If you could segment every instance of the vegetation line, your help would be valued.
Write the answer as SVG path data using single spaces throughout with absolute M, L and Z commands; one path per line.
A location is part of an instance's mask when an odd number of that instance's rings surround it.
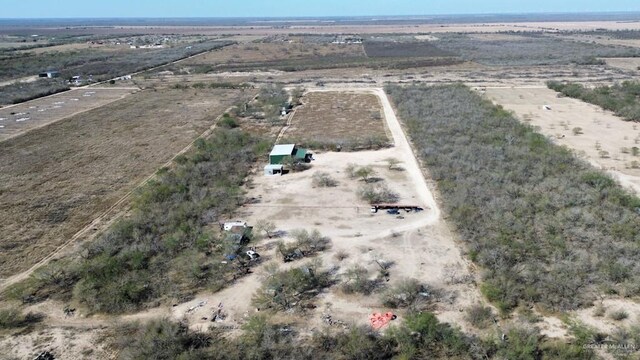
M 618 116 L 630 121 L 640 121 L 640 82 L 634 81 L 627 81 L 611 86 L 599 86 L 592 89 L 577 83 L 564 83 L 556 81 L 550 81 L 546 84 L 549 88 L 558 92 L 562 95 L 581 100 L 601 107 L 602 108 L 613 112 Z
M 160 170 L 157 170 L 139 183 L 132 189 L 125 194 L 111 206 L 77 232 L 67 241 L 59 246 L 50 254 L 27 270 L 6 279 L 0 284 L 0 294 L 4 292 L 10 286 L 26 279 L 35 271 L 48 263 L 53 259 L 58 257 L 65 249 L 97 226 L 101 224 L 103 229 L 112 225 L 114 221 L 119 218 L 115 210 L 121 208 L 122 205 L 128 202 L 134 194 L 156 177 L 158 176 Z M 183 155 L 192 150 L 197 141 L 210 136 L 215 129 L 219 120 L 221 119 L 223 115 L 219 115 L 213 125 L 206 130 L 184 148 L 176 154 L 158 169 L 163 169 L 171 167 L 174 162 L 178 157 Z M 230 112 L 233 106 L 227 109 L 225 113 Z M 105 219 L 108 219 L 112 216 L 116 216 L 110 220 L 105 222 Z M 94 237 L 92 237 L 86 240 L 90 240 Z
M 53 84 L 44 80 L 39 80 L 36 85 L 26 85 L 21 83 L 0 87 L 7 95 L 6 100 L 12 103 L 3 108 L 9 108 L 28 101 L 44 98 L 67 92 L 76 89 L 82 89 L 106 84 L 113 80 L 126 75 L 135 76 L 146 72 L 153 71 L 191 59 L 228 46 L 236 44 L 235 42 L 227 42 L 222 44 L 218 44 L 212 48 L 207 48 L 188 53 L 176 59 L 171 59 L 158 65 L 144 65 L 137 68 L 133 68 L 133 71 L 129 73 L 119 73 L 107 74 L 107 78 L 104 78 L 96 83 L 74 88 L 58 83 Z M 51 89 L 41 90 L 43 82 Z M 0 101 L 1 106 L 3 101 Z
M 92 312 L 122 313 L 157 305 L 159 300 L 169 297 L 183 301 L 202 289 L 219 290 L 247 271 L 242 263 L 226 266 L 219 261 L 224 255 L 238 250 L 232 240 L 216 232 L 218 220 L 231 214 L 243 201 L 241 186 L 258 154 L 264 154 L 271 143 L 257 139 L 240 130 L 218 127 L 209 138 L 196 140 L 193 151 L 176 158 L 174 168 L 162 169 L 156 178 L 150 181 L 134 195 L 130 215 L 119 220 L 105 232 L 86 246 L 78 258 L 67 258 L 51 263 L 37 271 L 28 279 L 7 289 L 6 297 L 31 302 L 50 298 L 81 303 Z
M 603 293 L 633 296 L 640 294 L 640 265 L 635 260 L 640 252 L 640 199 L 627 193 L 608 176 L 576 158 L 569 150 L 556 145 L 529 126 L 522 124 L 510 113 L 482 98 L 462 85 L 427 87 L 417 86 L 407 87 L 391 86 L 386 89 L 395 102 L 419 155 L 437 183 L 446 213 L 467 246 L 469 258 L 485 268 L 483 294 L 504 312 L 508 312 L 520 304 L 537 303 L 549 309 L 560 311 L 589 306 L 598 295 Z

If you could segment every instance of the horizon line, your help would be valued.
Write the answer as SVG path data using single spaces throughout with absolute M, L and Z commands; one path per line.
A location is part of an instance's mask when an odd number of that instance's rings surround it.
M 160 16 L 144 17 L 146 16 L 123 16 L 101 17 L 0 17 L 0 20 L 107 20 L 130 19 L 174 20 L 197 19 L 291 19 L 335 19 L 358 18 L 391 18 L 402 19 L 434 17 L 489 16 L 511 16 L 534 15 L 614 15 L 635 14 L 640 15 L 640 11 L 636 10 L 632 11 L 588 11 L 572 11 L 568 12 L 564 11 L 558 12 L 551 11 L 547 12 L 511 12 L 497 13 L 493 12 L 481 13 L 456 13 L 438 14 L 386 15 L 382 14 L 374 15 L 316 15 L 282 16 L 184 16 L 180 17 Z

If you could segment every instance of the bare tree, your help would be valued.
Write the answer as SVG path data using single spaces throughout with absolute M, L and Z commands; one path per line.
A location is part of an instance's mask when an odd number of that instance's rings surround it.
M 276 229 L 276 225 L 272 222 L 265 219 L 259 219 L 256 224 L 255 227 L 258 232 L 264 232 L 265 234 L 268 238 L 272 238 L 273 237 L 273 233 Z

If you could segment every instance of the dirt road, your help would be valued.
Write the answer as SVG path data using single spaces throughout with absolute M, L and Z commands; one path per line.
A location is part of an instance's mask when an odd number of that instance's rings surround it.
M 240 217 L 252 224 L 261 219 L 270 219 L 285 234 L 295 229 L 316 229 L 332 240 L 333 247 L 318 256 L 324 266 L 339 266 L 338 276 L 355 265 L 364 266 L 372 273 L 378 271 L 377 262 L 382 260 L 394 263 L 389 286 L 407 278 L 414 278 L 429 284 L 444 286 L 443 279 L 453 271 L 461 275 L 469 274 L 468 263 L 463 259 L 459 247 L 442 219 L 441 212 L 391 104 L 383 90 L 379 88 L 342 88 L 310 89 L 309 91 L 343 91 L 373 94 L 379 98 L 384 112 L 386 124 L 396 146 L 383 150 L 354 152 L 323 152 L 316 155 L 310 171 L 288 174 L 283 177 L 266 177 L 259 174 L 253 178 L 254 185 L 247 196 L 262 198 L 258 204 L 246 206 Z M 250 316 L 259 311 L 251 305 L 251 299 L 263 282 L 265 264 L 274 259 L 282 269 L 292 266 L 300 266 L 300 262 L 283 264 L 273 256 L 273 241 L 292 241 L 285 236 L 278 239 L 264 239 L 255 245 L 264 258 L 264 264 L 254 268 L 252 273 L 218 293 L 202 292 L 193 300 L 170 308 L 174 320 L 186 318 L 193 329 L 207 328 L 211 323 L 209 319 L 220 303 L 226 318 L 216 325 L 235 330 Z M 362 183 L 356 179 L 347 179 L 341 169 L 349 163 L 370 164 L 391 188 L 400 194 L 401 200 L 423 205 L 426 211 L 395 217 L 382 212 L 371 214 L 367 205 L 356 197 L 356 188 Z M 344 297 L 338 287 L 318 295 L 318 309 L 304 321 L 307 330 L 322 326 L 322 316 L 325 311 L 331 313 L 334 318 L 348 323 L 365 324 L 370 313 L 379 307 L 377 297 Z M 459 294 L 454 304 L 444 305 L 439 314 L 442 320 L 459 324 L 463 321 L 459 310 L 477 301 L 481 297 L 473 284 L 456 284 L 448 287 Z M 309 191 L 312 173 L 317 171 L 328 172 L 338 180 L 340 186 Z M 402 161 L 402 171 L 389 170 L 385 159 L 395 157 Z M 348 253 L 348 259 L 336 263 L 336 253 Z
M 391 134 L 396 149 L 406 155 L 401 159 L 404 163 L 405 169 L 410 176 L 412 182 L 421 202 L 427 205 L 430 209 L 429 216 L 423 220 L 422 226 L 433 224 L 440 219 L 441 213 L 434 196 L 426 182 L 424 175 L 406 136 L 391 104 L 384 90 L 380 88 L 350 88 L 340 88 L 339 91 L 366 93 L 370 93 L 378 96 L 381 102 L 385 116 L 386 123 Z M 321 92 L 328 91 L 336 91 L 336 89 L 312 89 L 308 90 Z M 411 230 L 411 228 L 401 229 L 402 231 Z

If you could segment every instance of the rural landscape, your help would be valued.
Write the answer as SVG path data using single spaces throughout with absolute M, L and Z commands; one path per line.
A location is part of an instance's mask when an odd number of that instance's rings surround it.
M 301 19 L 102 19 L 0 20 L 0 360 L 47 359 L 640 359 L 640 13 L 516 15 Z

